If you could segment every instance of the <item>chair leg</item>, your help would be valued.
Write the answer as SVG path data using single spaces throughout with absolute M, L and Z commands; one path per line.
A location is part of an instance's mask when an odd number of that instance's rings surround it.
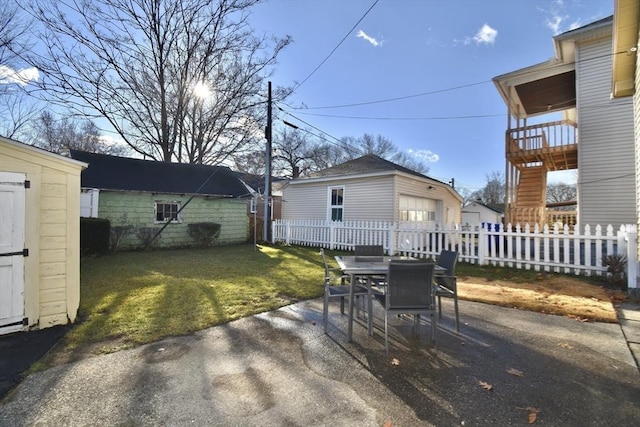
M 438 306 L 439 314 L 439 318 L 442 319 L 442 311 L 441 300 L 441 296 L 438 296 Z
M 388 315 L 389 314 L 385 313 L 385 353 L 388 357 Z
M 340 300 L 340 308 L 341 314 L 345 315 L 344 314 L 345 300 L 345 297 L 341 297 Z
M 455 323 L 456 331 L 459 332 L 459 318 L 458 305 L 458 301 L 457 294 L 454 298 L 455 317 Z
M 328 313 L 328 307 L 329 299 L 327 293 L 325 292 L 324 298 L 323 315 L 324 331 L 325 335 L 327 333 Z

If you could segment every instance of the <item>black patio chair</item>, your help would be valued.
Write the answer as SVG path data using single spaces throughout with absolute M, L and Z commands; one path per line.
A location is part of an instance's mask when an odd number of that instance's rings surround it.
M 341 274 L 339 276 L 334 272 L 339 272 L 339 268 L 333 268 L 329 267 L 323 247 L 320 250 L 324 266 L 324 291 L 323 312 L 324 332 L 327 333 L 328 317 L 328 307 L 330 300 L 340 299 L 340 306 L 341 314 L 344 314 L 344 306 L 345 298 L 349 298 L 350 284 L 346 280 L 350 280 L 350 276 Z M 357 300 L 361 297 L 368 297 L 368 292 L 366 287 L 359 285 L 355 285 L 354 290 L 354 297 L 356 300 L 356 308 L 358 307 Z M 340 285 L 333 284 L 334 277 L 339 278 L 340 280 Z
M 429 315 L 431 319 L 431 336 L 432 342 L 436 342 L 436 325 L 435 308 L 433 294 L 433 286 L 434 264 L 418 260 L 398 260 L 390 261 L 387 276 L 387 290 L 385 294 L 376 296 L 383 306 L 385 314 L 385 350 L 388 355 L 388 330 L 389 316 L 395 315 L 408 314 L 414 315 L 414 323 L 413 330 L 415 335 L 421 315 Z
M 437 298 L 438 309 L 440 320 L 442 317 L 442 307 L 441 298 L 452 298 L 454 302 L 455 320 L 455 328 L 459 333 L 459 318 L 458 305 L 457 282 L 457 278 L 455 272 L 458 256 L 458 252 L 447 250 L 442 250 L 437 261 L 437 265 L 446 269 L 447 271 L 445 275 L 436 275 L 434 279 L 435 283 L 435 289 L 434 293 Z

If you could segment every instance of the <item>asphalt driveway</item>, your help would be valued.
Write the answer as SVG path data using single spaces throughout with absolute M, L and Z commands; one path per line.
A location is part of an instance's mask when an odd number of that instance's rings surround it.
M 395 318 L 389 356 L 385 356 L 383 334 L 378 328 L 372 338 L 367 336 L 364 321 L 354 327 L 354 342 L 345 342 L 346 320 L 333 305 L 329 335 L 323 334 L 320 299 L 297 304 L 182 337 L 176 337 L 134 349 L 90 358 L 30 375 L 0 403 L 0 426 L 192 425 L 295 426 L 345 425 L 382 426 L 389 422 L 394 426 L 489 426 L 526 425 L 535 413 L 535 425 L 587 426 L 636 425 L 640 419 L 640 375 L 619 324 L 583 323 L 567 318 L 461 301 L 461 333 L 456 335 L 449 315 L 439 329 L 437 350 L 429 346 L 429 328 L 423 324 L 419 337 L 411 337 L 411 323 Z

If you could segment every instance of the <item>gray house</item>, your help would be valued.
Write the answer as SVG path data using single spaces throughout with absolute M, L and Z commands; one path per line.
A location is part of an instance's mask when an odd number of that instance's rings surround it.
M 154 245 L 158 247 L 184 247 L 197 245 L 195 240 L 189 235 L 188 224 L 210 222 L 221 224 L 219 237 L 215 241 L 216 245 L 247 242 L 249 232 L 249 221 L 247 213 L 247 199 L 251 196 L 248 188 L 228 167 L 171 163 L 128 158 L 71 150 L 71 157 L 90 165 L 81 173 L 81 216 L 105 218 L 109 219 L 112 227 L 128 227 L 130 231 L 119 243 L 119 249 L 132 249 L 142 247 L 148 237 L 167 225 Z
M 282 220 L 305 219 L 317 219 L 345 221 L 352 220 L 377 220 L 413 223 L 423 225 L 437 225 L 456 224 L 460 222 L 462 197 L 449 185 L 374 155 L 366 155 L 316 173 L 310 176 L 291 180 L 282 187 Z

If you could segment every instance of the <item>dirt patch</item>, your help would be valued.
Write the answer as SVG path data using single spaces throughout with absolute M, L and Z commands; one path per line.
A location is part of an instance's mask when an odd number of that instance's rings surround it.
M 550 314 L 563 315 L 585 321 L 587 320 L 614 323 L 618 322 L 613 302 L 625 297 L 623 293 L 610 290 L 598 285 L 590 284 L 570 276 L 539 274 L 534 282 L 526 283 L 515 283 L 507 281 L 458 276 L 458 294 L 460 299 L 474 301 Z

